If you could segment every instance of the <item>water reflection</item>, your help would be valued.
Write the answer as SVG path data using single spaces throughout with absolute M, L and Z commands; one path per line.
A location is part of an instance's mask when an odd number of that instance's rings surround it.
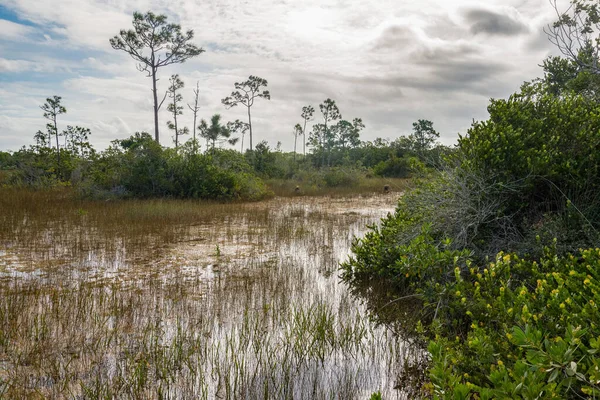
M 164 224 L 163 228 L 124 234 L 116 225 L 109 229 L 94 222 L 93 215 L 76 224 L 62 220 L 44 222 L 45 228 L 33 233 L 22 227 L 22 236 L 6 242 L 0 254 L 0 274 L 3 302 L 0 313 L 0 392 L 12 398 L 39 393 L 48 397 L 189 398 L 224 398 L 365 399 L 378 389 L 386 399 L 408 398 L 409 390 L 397 390 L 399 372 L 406 357 L 415 352 L 388 329 L 369 320 L 366 307 L 355 300 L 337 275 L 338 263 L 348 255 L 352 236 L 364 234 L 366 224 L 374 223 L 395 207 L 392 197 L 380 196 L 345 199 L 311 198 L 276 199 L 254 204 L 220 206 L 219 211 L 202 220 Z M 30 222 L 31 215 L 20 216 Z

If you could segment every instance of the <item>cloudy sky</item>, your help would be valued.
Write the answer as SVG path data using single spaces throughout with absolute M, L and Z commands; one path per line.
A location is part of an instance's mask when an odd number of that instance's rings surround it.
M 244 108 L 224 109 L 220 100 L 231 93 L 234 83 L 255 74 L 268 80 L 272 101 L 258 100 L 253 109 L 254 143 L 264 139 L 274 146 L 280 140 L 284 151 L 293 149 L 292 127 L 300 121 L 301 108 L 311 103 L 316 109 L 325 98 L 335 99 L 345 120 L 361 116 L 366 126 L 362 139 L 391 138 L 410 133 L 414 120 L 431 119 L 447 145 L 455 142 L 459 132 L 464 134 L 473 120 L 485 119 L 488 99 L 505 97 L 517 90 L 522 82 L 541 75 L 540 62 L 555 51 L 541 29 L 557 17 L 548 0 L 418 0 L 131 0 L 1 0 L 0 5 L 0 150 L 14 150 L 33 143 L 33 134 L 46 126 L 39 107 L 49 96 L 60 95 L 68 112 L 59 118 L 59 131 L 72 124 L 92 129 L 92 143 L 101 150 L 113 139 L 126 137 L 137 131 L 153 132 L 151 79 L 135 69 L 135 63 L 126 53 L 113 50 L 108 41 L 122 29 L 130 29 L 133 11 L 161 13 L 195 33 L 194 43 L 206 50 L 197 58 L 159 70 L 159 91 L 165 92 L 170 74 L 178 73 L 185 83 L 184 100 L 191 103 L 196 82 L 200 84 L 200 117 L 208 119 L 219 112 L 226 121 L 246 117 Z M 164 106 L 160 114 L 161 144 L 173 144 L 165 122 L 170 118 Z M 193 117 L 188 110 L 181 118 L 191 129 Z

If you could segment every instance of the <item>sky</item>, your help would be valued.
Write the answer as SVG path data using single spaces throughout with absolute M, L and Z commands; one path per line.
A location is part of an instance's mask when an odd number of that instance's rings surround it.
M 432 120 L 443 144 L 453 145 L 475 120 L 486 120 L 489 98 L 505 98 L 519 89 L 521 83 L 543 75 L 540 65 L 548 55 L 558 53 L 542 30 L 557 18 L 549 0 L 420 0 L 130 0 L 0 0 L 0 151 L 13 151 L 32 144 L 35 131 L 46 129 L 41 107 L 47 97 L 61 96 L 68 113 L 58 116 L 59 131 L 71 124 L 91 128 L 91 143 L 98 149 L 105 149 L 112 140 L 125 138 L 140 130 L 154 133 L 151 79 L 137 70 L 135 61 L 125 52 L 114 50 L 108 41 L 122 29 L 131 29 L 133 11 L 165 14 L 169 21 L 194 31 L 193 43 L 206 51 L 189 61 L 159 69 L 158 94 L 165 94 L 171 74 L 179 74 L 185 85 L 182 92 L 185 102 L 192 104 L 197 82 L 200 88 L 198 118 L 208 119 L 217 112 L 226 121 L 248 118 L 244 107 L 225 108 L 220 101 L 234 90 L 234 84 L 254 75 L 267 79 L 272 100 L 258 99 L 251 111 L 255 144 L 264 139 L 274 148 L 279 141 L 284 152 L 293 150 L 293 126 L 301 121 L 302 106 L 311 105 L 317 109 L 314 123 L 319 123 L 318 105 L 328 98 L 335 99 L 344 119 L 362 118 L 365 125 L 361 140 L 391 139 L 410 134 L 413 122 L 419 119 Z M 164 105 L 160 112 L 161 145 L 173 146 L 172 133 L 165 126 L 170 117 Z M 191 129 L 193 115 L 186 107 L 179 121 Z M 564 8 L 568 0 L 557 2 Z

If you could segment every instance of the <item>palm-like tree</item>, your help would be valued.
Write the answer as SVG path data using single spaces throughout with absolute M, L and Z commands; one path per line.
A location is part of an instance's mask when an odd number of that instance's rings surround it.
M 220 114 L 216 114 L 211 117 L 210 124 L 209 124 L 203 119 L 202 119 L 198 128 L 200 132 L 200 136 L 206 139 L 210 145 L 213 152 L 218 141 L 219 142 L 227 141 L 232 145 L 236 143 L 238 139 L 230 139 L 231 133 L 227 126 L 221 124 L 221 118 Z

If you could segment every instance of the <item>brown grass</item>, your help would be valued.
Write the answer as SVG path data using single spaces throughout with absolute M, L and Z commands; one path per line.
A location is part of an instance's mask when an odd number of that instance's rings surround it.
M 393 388 L 402 359 L 416 354 L 386 329 L 370 323 L 364 306 L 357 302 L 337 277 L 338 262 L 346 256 L 352 236 L 394 207 L 394 196 L 339 198 L 278 198 L 258 203 L 227 204 L 168 200 L 97 202 L 76 199 L 68 189 L 35 192 L 12 189 L 0 192 L 0 398 L 338 398 L 342 399 L 365 398 L 380 389 L 386 398 L 405 398 L 407 393 Z
M 274 192 L 276 196 L 288 197 L 301 196 L 319 196 L 342 197 L 351 197 L 365 195 L 383 194 L 385 185 L 390 187 L 390 194 L 398 196 L 411 186 L 411 179 L 374 177 L 370 178 L 360 179 L 356 185 L 350 186 L 329 187 L 325 186 L 318 186 L 303 182 L 294 180 L 285 180 L 273 179 L 266 182 L 270 190 Z

